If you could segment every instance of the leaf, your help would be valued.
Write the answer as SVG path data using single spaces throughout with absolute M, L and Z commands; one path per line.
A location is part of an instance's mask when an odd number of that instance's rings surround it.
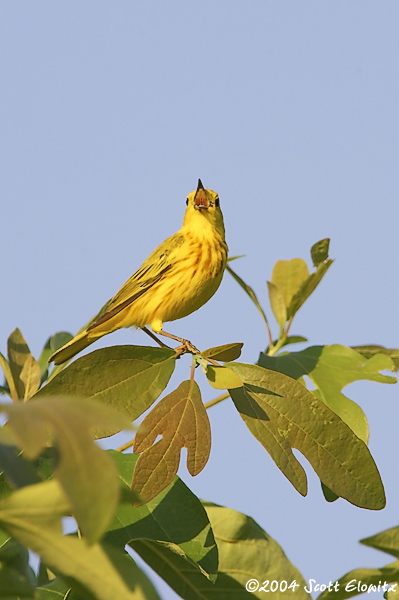
M 65 368 L 36 394 L 35 398 L 47 396 L 71 396 L 77 398 L 93 398 L 102 403 L 111 405 L 128 417 L 130 421 L 134 420 L 149 408 L 162 392 L 166 386 L 174 370 L 176 354 L 174 350 L 166 348 L 160 348 L 133 346 L 128 345 L 99 349 L 78 359 Z M 98 437 L 113 434 L 117 431 L 108 428 L 105 432 L 99 433 Z
M 40 482 L 41 480 L 33 465 L 19 456 L 15 447 L 2 444 L 0 444 L 0 469 L 3 475 L 5 475 L 10 485 L 16 488 Z
M 210 358 L 224 362 L 229 361 L 233 361 L 240 357 L 243 343 L 232 343 L 207 349 L 200 354 L 205 358 Z
M 360 540 L 360 544 L 361 543 L 365 545 L 387 553 L 399 558 L 399 527 L 398 526 L 386 530 L 373 536 Z
M 250 595 L 245 586 L 249 580 L 258 580 L 261 587 L 265 580 L 287 581 L 288 585 L 295 581 L 297 585 L 294 597 L 300 600 L 311 598 L 304 590 L 305 582 L 297 569 L 291 564 L 278 544 L 252 519 L 234 510 L 209 503 L 204 503 L 219 548 L 219 566 L 217 580 L 213 583 L 204 579 L 195 567 L 189 564 L 176 552 L 168 546 L 145 541 L 134 542 L 133 547 L 148 564 L 185 600 L 209 600 L 234 598 L 234 600 L 247 600 L 250 596 L 254 598 L 264 598 L 266 593 L 260 590 Z M 293 593 L 291 588 L 286 593 L 278 592 L 272 594 L 274 598 L 281 598 Z
M 180 459 L 180 453 L 183 447 L 187 447 L 187 466 L 189 473 L 193 476 L 197 475 L 205 466 L 209 457 L 211 440 L 210 426 L 208 416 L 201 400 L 201 394 L 198 386 L 195 381 L 183 381 L 178 388 L 161 400 L 142 422 L 136 434 L 134 445 L 134 454 L 142 453 L 137 462 L 132 479 L 132 489 L 139 494 L 142 499 L 147 501 L 153 498 L 171 483 L 178 470 Z M 158 435 L 163 437 L 154 444 Z
M 213 580 L 217 570 L 218 560 L 218 553 L 208 517 L 200 501 L 179 478 L 175 477 L 172 483 L 157 496 L 145 505 L 134 507 L 129 504 L 120 504 L 110 528 L 105 537 L 105 541 L 124 548 L 127 543 L 133 548 L 136 541 L 143 539 L 162 542 L 179 547 L 179 551 L 185 559 L 207 578 Z M 133 468 L 137 461 L 137 457 L 131 454 L 121 454 L 111 450 L 111 455 L 117 464 L 121 478 L 128 489 L 132 480 Z
M 6 382 L 9 388 L 9 394 L 13 401 L 16 401 L 18 398 L 18 394 L 15 386 L 14 381 L 9 364 L 6 358 L 0 353 L 0 366 L 2 367 L 5 377 Z M 4 393 L 8 393 L 5 387 L 1 389 L 4 390 Z
M 20 374 L 20 379 L 24 385 L 24 392 L 23 399 L 27 400 L 38 391 L 41 381 L 41 372 L 40 368 L 38 364 L 32 355 L 28 355 Z
M 309 277 L 302 282 L 297 292 L 293 296 L 287 310 L 287 314 L 288 318 L 292 318 L 316 288 L 334 261 L 332 259 L 328 259 L 327 261 L 319 264 L 316 271 L 309 275 Z
M 8 539 L 0 548 L 0 597 L 32 597 L 34 593 L 34 589 L 33 584 L 35 581 L 33 570 L 29 566 L 29 551 L 13 539 Z
M 399 577 L 399 560 L 380 568 L 363 568 L 352 570 L 339 579 L 335 582 L 336 589 L 332 588 L 331 591 L 326 590 L 317 597 L 317 600 L 342 600 L 356 596 L 362 593 L 370 594 L 374 592 L 385 592 L 392 586 L 397 592 Z
M 276 263 L 273 269 L 271 282 L 280 289 L 285 301 L 285 305 L 289 307 L 292 299 L 299 289 L 303 282 L 307 280 L 309 276 L 309 271 L 306 263 L 303 259 L 297 258 L 289 260 L 281 260 Z
M 228 368 L 223 366 L 212 366 L 208 365 L 207 368 L 206 375 L 209 383 L 216 389 L 233 389 L 238 387 L 242 387 L 242 382 L 240 378 Z
M 397 380 L 390 376 L 380 374 L 381 370 L 388 369 L 393 370 L 393 364 L 390 358 L 384 355 L 374 355 L 368 360 L 350 348 L 336 344 L 331 346 L 312 346 L 302 351 L 289 353 L 278 356 L 270 357 L 262 353 L 257 364 L 298 379 L 307 374 L 317 389 L 312 393 L 324 402 L 350 426 L 357 436 L 367 443 L 369 434 L 367 420 L 361 408 L 341 392 L 342 388 L 355 381 L 362 380 L 368 380 L 386 383 L 393 383 Z
M 9 366 L 11 371 L 18 398 L 23 400 L 25 393 L 25 385 L 23 380 L 21 380 L 21 376 L 25 363 L 29 358 L 31 356 L 29 348 L 20 330 L 17 327 L 10 335 L 7 342 Z
M 117 548 L 106 544 L 96 544 L 89 546 L 85 540 L 69 536 L 62 536 L 61 529 L 60 516 L 68 513 L 69 508 L 61 489 L 55 479 L 44 483 L 26 487 L 13 493 L 10 497 L 0 502 L 0 524 L 20 543 L 36 552 L 54 573 L 58 574 L 77 590 L 82 588 L 90 593 L 97 600 L 108 600 L 113 597 L 122 600 L 136 600 L 141 597 L 136 594 L 137 580 L 135 565 L 131 557 Z
M 377 345 L 366 345 L 362 346 L 355 346 L 351 348 L 368 359 L 377 354 L 384 354 L 389 356 L 392 360 L 395 366 L 395 371 L 398 371 L 399 367 L 399 349 L 392 349 Z
M 55 442 L 59 455 L 55 474 L 61 483 L 72 505 L 74 514 L 84 535 L 92 542 L 100 537 L 106 529 L 114 513 L 119 499 L 120 487 L 118 475 L 114 464 L 107 454 L 92 441 L 91 431 L 93 427 L 110 426 L 123 428 L 128 425 L 127 420 L 109 407 L 90 401 L 78 401 L 71 398 L 38 398 L 28 402 L 4 406 L 3 410 L 9 414 L 8 427 L 12 430 L 18 443 L 28 458 L 35 458 L 47 444 L 50 430 Z
M 385 507 L 385 495 L 380 476 L 368 448 L 337 415 L 322 402 L 316 398 L 301 384 L 283 374 L 254 365 L 248 365 L 241 363 L 231 363 L 227 365 L 245 382 L 243 388 L 230 390 L 230 394 L 245 423 L 253 434 L 267 450 L 280 469 L 302 495 L 307 494 L 307 484 L 305 471 L 292 453 L 292 448 L 299 450 L 307 459 L 324 484 L 341 497 L 362 508 L 379 509 Z
M 242 280 L 231 268 L 227 263 L 226 269 L 232 276 L 236 281 L 244 290 L 251 299 L 260 313 L 267 326 L 268 324 L 267 318 L 261 306 L 253 289 Z
M 270 303 L 273 313 L 281 331 L 282 331 L 287 320 L 287 311 L 285 299 L 283 294 L 280 288 L 272 282 L 268 281 L 267 284 L 268 285 L 269 299 Z
M 320 264 L 326 261 L 328 258 L 330 240 L 329 238 L 325 238 L 314 244 L 311 249 L 311 256 L 313 264 L 316 268 Z
M 37 362 L 40 366 L 42 377 L 44 380 L 47 378 L 48 370 L 48 361 L 50 357 L 53 353 L 64 345 L 74 337 L 68 332 L 58 332 L 47 339 L 40 356 Z

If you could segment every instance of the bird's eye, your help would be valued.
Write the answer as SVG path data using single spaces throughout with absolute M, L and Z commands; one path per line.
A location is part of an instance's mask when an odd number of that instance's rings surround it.
M 216 198 L 215 203 L 215 204 L 218 208 L 220 204 L 219 198 Z
M 186 200 L 186 205 L 188 205 L 189 201 L 188 197 Z

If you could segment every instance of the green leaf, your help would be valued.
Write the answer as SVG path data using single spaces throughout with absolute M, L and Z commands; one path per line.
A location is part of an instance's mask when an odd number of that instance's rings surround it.
M 395 366 L 395 371 L 398 371 L 399 367 L 399 349 L 392 349 L 377 345 L 366 345 L 362 346 L 355 346 L 351 348 L 366 358 L 370 358 L 377 354 L 384 354 L 389 356 L 392 360 Z
M 35 458 L 48 441 L 50 431 L 55 441 L 59 456 L 55 474 L 61 483 L 72 505 L 74 514 L 84 535 L 92 542 L 101 536 L 111 520 L 119 500 L 120 486 L 117 471 L 110 457 L 93 442 L 91 431 L 94 427 L 117 426 L 121 429 L 128 425 L 127 420 L 109 407 L 90 401 L 78 401 L 71 398 L 52 398 L 37 398 L 26 403 L 18 403 L 2 407 L 9 416 L 8 426 L 13 432 L 16 439 L 28 458 Z
M 287 314 L 288 318 L 292 318 L 316 288 L 334 261 L 332 259 L 328 259 L 327 261 L 319 264 L 316 271 L 308 276 L 309 277 L 302 282 L 297 292 L 293 296 L 287 310 Z
M 281 331 L 282 331 L 287 320 L 287 309 L 285 299 L 283 294 L 280 288 L 275 284 L 269 281 L 267 283 L 268 286 L 269 298 L 270 303 L 273 313 Z
M 205 358 L 210 358 L 224 362 L 229 361 L 233 361 L 240 357 L 243 343 L 232 343 L 216 347 L 210 348 L 200 353 Z
M 10 366 L 6 358 L 0 353 L 0 366 L 2 367 L 9 390 L 2 386 L 2 391 L 9 394 L 13 401 L 16 401 L 18 398 L 18 396 Z
M 232 363 L 228 365 L 245 383 L 244 387 L 229 392 L 244 421 L 250 430 L 266 449 L 278 466 L 299 492 L 305 496 L 307 492 L 307 484 L 305 471 L 292 453 L 292 448 L 299 450 L 307 459 L 324 484 L 339 496 L 360 507 L 379 510 L 385 506 L 385 496 L 380 476 L 368 448 L 336 414 L 314 396 L 301 384 L 283 374 L 254 365 Z
M 299 572 L 289 561 L 280 547 L 253 519 L 231 509 L 208 503 L 204 503 L 219 548 L 219 566 L 217 580 L 213 583 L 204 579 L 195 567 L 187 563 L 178 553 L 168 546 L 145 541 L 136 542 L 133 547 L 148 564 L 185 600 L 208 600 L 234 598 L 234 600 L 247 600 L 250 596 L 254 598 L 265 598 L 265 592 L 260 590 L 250 595 L 245 586 L 249 580 L 259 580 L 259 588 L 266 580 L 287 581 L 289 586 L 293 581 L 297 584 L 294 597 L 300 600 L 311 598 L 304 590 L 305 582 Z M 273 597 L 278 598 L 292 593 L 292 589 L 284 593 L 273 593 Z
M 127 543 L 134 549 L 137 540 L 159 541 L 171 547 L 178 547 L 178 552 L 201 574 L 201 578 L 209 578 L 213 580 L 217 570 L 218 556 L 216 545 L 207 515 L 200 501 L 179 478 L 175 477 L 173 482 L 155 498 L 146 504 L 135 508 L 129 504 L 120 504 L 110 528 L 105 537 L 105 541 L 124 548 Z M 131 454 L 121 454 L 111 450 L 111 455 L 117 464 L 123 483 L 129 488 L 137 457 Z
M 31 355 L 29 348 L 20 330 L 17 328 L 9 336 L 7 345 L 8 351 L 8 358 L 10 370 L 11 371 L 18 398 L 23 399 L 25 394 L 25 384 L 23 380 L 21 380 L 21 376 L 25 363 Z
M 328 259 L 328 256 L 330 240 L 329 238 L 325 238 L 314 244 L 311 249 L 311 255 L 312 261 L 314 266 L 317 267 Z
M 359 542 L 365 545 L 387 553 L 399 558 L 399 527 L 393 527 L 375 535 L 361 540 Z
M 132 421 L 148 409 L 164 390 L 174 370 L 176 355 L 175 351 L 167 348 L 159 348 L 135 346 L 128 345 L 99 349 L 78 359 L 64 369 L 46 385 L 40 389 L 35 398 L 47 396 L 72 396 L 76 398 L 94 398 L 98 401 L 112 406 L 125 415 Z M 107 427 L 107 431 L 100 435 L 110 435 L 117 432 Z
M 247 294 L 255 305 L 262 317 L 267 326 L 268 323 L 267 318 L 261 306 L 253 289 L 248 285 L 233 271 L 229 265 L 227 264 L 226 269 Z
M 289 307 L 292 299 L 298 291 L 305 280 L 306 281 L 309 277 L 309 271 L 306 263 L 303 259 L 297 258 L 289 260 L 281 260 L 276 263 L 273 269 L 272 276 L 272 283 L 281 290 L 286 306 Z
M 27 400 L 37 392 L 40 386 L 41 382 L 41 371 L 39 366 L 37 362 L 32 355 L 28 355 L 25 361 L 24 365 L 20 374 L 20 379 L 24 385 L 24 392 L 23 399 Z
M 74 337 L 68 332 L 59 332 L 48 338 L 44 346 L 41 354 L 37 362 L 39 365 L 41 370 L 42 380 L 44 380 L 47 378 L 48 370 L 48 361 L 50 357 L 53 353 L 64 345 Z
M 331 346 L 313 346 L 299 352 L 288 353 L 278 356 L 271 357 L 261 353 L 258 364 L 267 368 L 280 372 L 297 379 L 307 374 L 317 389 L 311 392 L 330 407 L 363 441 L 367 443 L 369 434 L 367 420 L 361 408 L 341 392 L 342 388 L 355 381 L 362 380 L 368 380 L 386 383 L 395 383 L 396 379 L 390 376 L 383 375 L 379 372 L 386 369 L 393 370 L 392 360 L 387 356 L 379 354 L 373 356 L 368 360 L 350 348 L 336 344 Z
M 0 548 L 0 597 L 32 597 L 34 593 L 34 589 L 35 579 L 33 571 L 29 565 L 29 551 L 13 539 L 8 539 Z
M 372 569 L 362 568 L 353 570 L 337 580 L 335 591 L 334 587 L 331 591 L 326 590 L 317 597 L 317 600 L 342 600 L 356 596 L 362 593 L 370 594 L 373 592 L 379 592 L 381 598 L 383 592 L 389 588 L 391 583 L 397 591 L 398 586 L 394 583 L 399 581 L 399 560 L 384 567 Z
M 36 552 L 54 573 L 63 577 L 75 590 L 88 592 L 97 600 L 108 600 L 113 597 L 122 600 L 137 600 L 138 577 L 134 562 L 126 553 L 110 545 L 97 543 L 89 546 L 85 540 L 62 535 L 60 517 L 69 512 L 69 506 L 56 480 L 26 487 L 13 493 L 10 497 L 0 502 L 0 524 L 20 543 Z
M 172 482 L 180 464 L 180 454 L 183 447 L 187 448 L 187 468 L 192 476 L 197 475 L 205 466 L 208 460 L 210 451 L 211 437 L 209 418 L 202 402 L 200 390 L 196 382 L 191 380 L 182 382 L 179 387 L 160 401 L 146 417 L 139 427 L 135 437 L 134 448 L 134 454 L 142 453 L 137 462 L 133 475 L 132 488 L 145 502 L 153 498 Z M 162 436 L 160 440 L 153 444 L 158 436 Z
M 207 378 L 212 387 L 216 389 L 233 389 L 238 387 L 242 387 L 242 382 L 238 376 L 226 367 L 222 366 L 212 366 L 208 365 L 206 373 Z
M 6 476 L 9 483 L 16 488 L 40 482 L 41 480 L 38 474 L 32 464 L 28 462 L 18 455 L 16 448 L 12 446 L 7 446 L 3 444 L 0 444 L 0 471 Z

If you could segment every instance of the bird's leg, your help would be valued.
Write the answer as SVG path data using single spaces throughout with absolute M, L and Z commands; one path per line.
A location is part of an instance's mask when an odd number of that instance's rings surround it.
M 168 346 L 161 341 L 156 335 L 144 326 L 144 327 L 140 328 L 147 334 L 157 343 L 162 347 L 165 348 L 169 348 L 169 346 Z
M 193 354 L 200 354 L 200 351 L 188 340 L 179 337 L 161 330 L 159 334 L 179 342 L 183 345 L 182 346 L 175 349 L 178 352 L 182 349 L 189 352 Z

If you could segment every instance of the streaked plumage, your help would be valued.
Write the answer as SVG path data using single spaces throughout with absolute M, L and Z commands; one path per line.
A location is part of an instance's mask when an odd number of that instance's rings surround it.
M 163 323 L 179 319 L 188 315 L 198 309 L 210 299 L 219 287 L 225 269 L 228 249 L 225 240 L 224 224 L 217 193 L 211 190 L 205 190 L 199 180 L 197 190 L 189 194 L 182 228 L 158 246 L 120 290 L 101 310 L 79 334 L 54 354 L 50 360 L 58 364 L 65 362 L 102 336 L 121 328 L 134 326 L 142 328 L 149 324 L 154 332 L 174 339 L 181 340 L 163 331 Z

